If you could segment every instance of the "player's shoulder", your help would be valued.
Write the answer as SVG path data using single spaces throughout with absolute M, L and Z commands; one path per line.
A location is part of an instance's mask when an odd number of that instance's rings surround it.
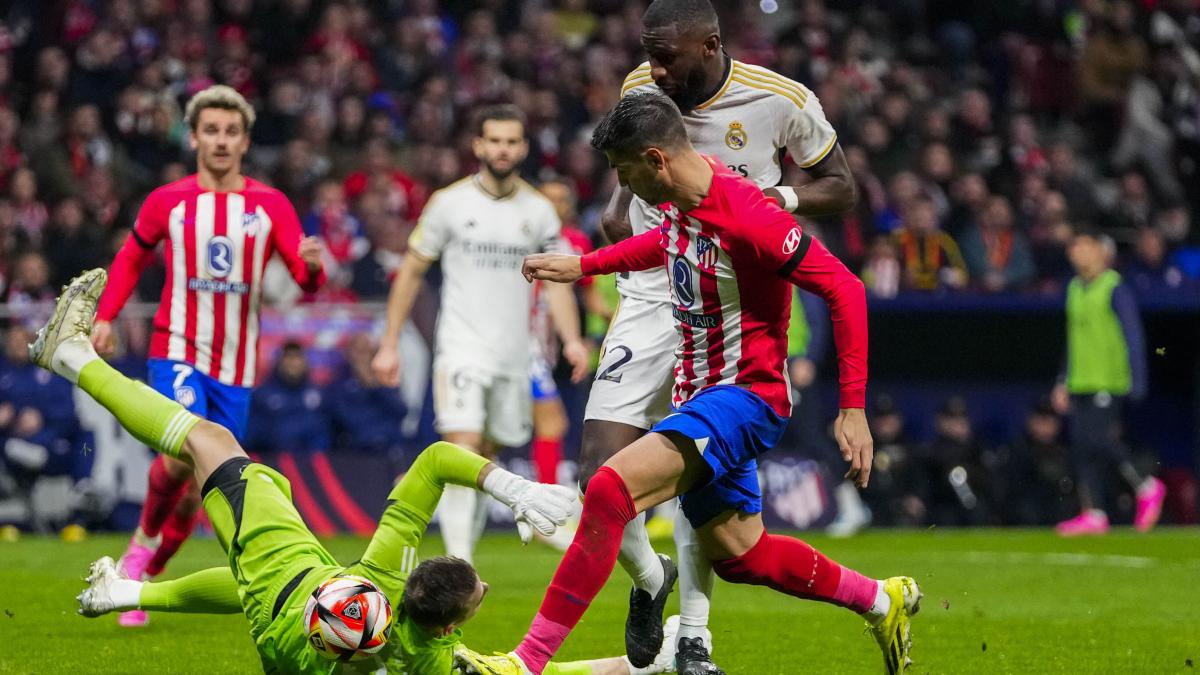
M 198 177 L 195 173 L 160 186 L 151 191 L 147 197 L 148 201 L 154 200 L 154 201 L 176 197 L 187 197 L 196 195 L 203 191 L 199 186 Z
M 621 91 L 621 96 L 625 95 L 631 91 L 642 88 L 654 86 L 654 81 L 650 74 L 650 65 L 648 61 L 643 63 L 629 73 L 623 81 Z
M 250 177 L 244 177 L 245 181 L 242 194 L 246 196 L 252 196 L 261 201 L 272 201 L 287 200 L 286 195 L 280 190 Z
M 552 202 L 535 186 L 523 179 L 517 178 L 517 197 L 545 207 L 553 208 Z
M 447 199 L 447 197 L 461 196 L 462 194 L 472 192 L 476 190 L 472 175 L 468 175 L 455 181 L 432 192 L 427 202 L 427 208 L 435 204 L 450 203 Z
M 812 91 L 802 84 L 767 68 L 734 60 L 731 67 L 730 81 L 742 94 L 750 94 L 766 98 L 794 110 L 803 110 L 811 99 L 815 96 Z M 732 91 L 733 98 L 737 98 L 739 91 Z

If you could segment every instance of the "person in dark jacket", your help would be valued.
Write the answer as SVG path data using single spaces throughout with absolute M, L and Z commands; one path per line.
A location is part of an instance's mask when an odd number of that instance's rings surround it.
M 308 360 L 302 344 L 290 340 L 282 348 L 273 374 L 252 393 L 246 448 L 260 452 L 271 450 L 302 452 L 326 451 L 331 447 L 331 427 L 327 405 L 321 389 L 310 380 Z
M 379 453 L 398 453 L 402 447 L 401 423 L 406 413 L 397 388 L 381 386 L 369 364 L 377 347 L 366 335 L 358 334 L 350 339 L 344 352 L 346 361 L 344 373 L 326 389 L 326 398 L 333 425 L 333 448 L 340 451 Z

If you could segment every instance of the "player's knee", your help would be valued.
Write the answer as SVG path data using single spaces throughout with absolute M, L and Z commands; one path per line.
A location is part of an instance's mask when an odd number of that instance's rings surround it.
M 739 556 L 714 560 L 710 560 L 713 570 L 722 580 L 732 583 L 763 585 L 772 575 L 772 567 L 774 556 L 771 550 L 771 542 L 769 537 L 764 537 L 762 542 Z
M 235 437 L 226 427 L 206 420 L 201 419 L 192 429 L 185 440 L 184 452 L 194 458 L 202 455 L 219 457 L 224 456 L 232 457 L 246 454 Z
M 590 480 L 584 503 L 585 512 L 595 513 L 607 519 L 614 518 L 627 522 L 636 516 L 633 500 L 623 479 L 616 471 L 608 467 L 601 467 Z

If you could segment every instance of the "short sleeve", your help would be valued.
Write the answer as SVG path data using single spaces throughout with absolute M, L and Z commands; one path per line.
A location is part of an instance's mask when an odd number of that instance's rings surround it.
M 451 231 L 445 208 L 445 198 L 439 193 L 431 198 L 419 217 L 417 225 L 409 240 L 409 249 L 427 260 L 436 260 L 441 257 L 443 251 L 449 240 Z
M 801 106 L 791 99 L 781 99 L 781 105 L 786 105 L 785 121 L 783 125 L 783 144 L 788 150 L 794 162 L 803 169 L 811 168 L 826 158 L 833 149 L 837 141 L 836 132 L 826 118 L 822 107 L 815 94 L 809 91 Z

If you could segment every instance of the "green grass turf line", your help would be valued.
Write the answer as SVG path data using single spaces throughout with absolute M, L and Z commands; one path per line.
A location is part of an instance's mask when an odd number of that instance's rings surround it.
M 808 540 L 837 560 L 875 577 L 906 573 L 917 578 L 926 596 L 915 624 L 914 673 L 1193 673 L 1188 661 L 1200 665 L 1200 530 L 1164 529 L 1145 536 L 1123 529 L 1101 539 L 1063 540 L 1046 531 L 877 531 L 844 541 L 812 535 Z M 113 616 L 87 620 L 76 615 L 74 597 L 82 588 L 88 562 L 102 555 L 119 555 L 126 542 L 125 536 L 96 536 L 76 544 L 28 536 L 0 548 L 0 673 L 237 673 L 258 671 L 258 661 L 242 618 L 154 614 L 146 629 L 119 629 Z M 736 587 L 718 581 L 712 622 L 716 659 L 730 674 L 869 673 L 882 671 L 881 656 L 858 617 L 837 608 L 786 597 L 761 588 Z M 521 546 L 515 536 L 496 533 L 484 538 L 476 557 L 479 570 L 492 589 L 479 616 L 464 627 L 468 644 L 480 650 L 508 650 L 521 638 L 559 559 L 559 553 L 540 545 Z M 564 659 L 621 654 L 628 582 L 619 568 L 562 651 Z M 187 543 L 166 574 L 174 576 L 223 562 L 223 556 L 214 540 L 199 538 Z M 366 541 L 344 536 L 326 542 L 333 555 L 346 562 L 358 557 Z M 442 552 L 440 540 L 431 536 L 421 551 L 422 558 Z M 656 542 L 661 551 L 673 552 L 670 542 Z M 678 610 L 673 598 L 667 612 Z

